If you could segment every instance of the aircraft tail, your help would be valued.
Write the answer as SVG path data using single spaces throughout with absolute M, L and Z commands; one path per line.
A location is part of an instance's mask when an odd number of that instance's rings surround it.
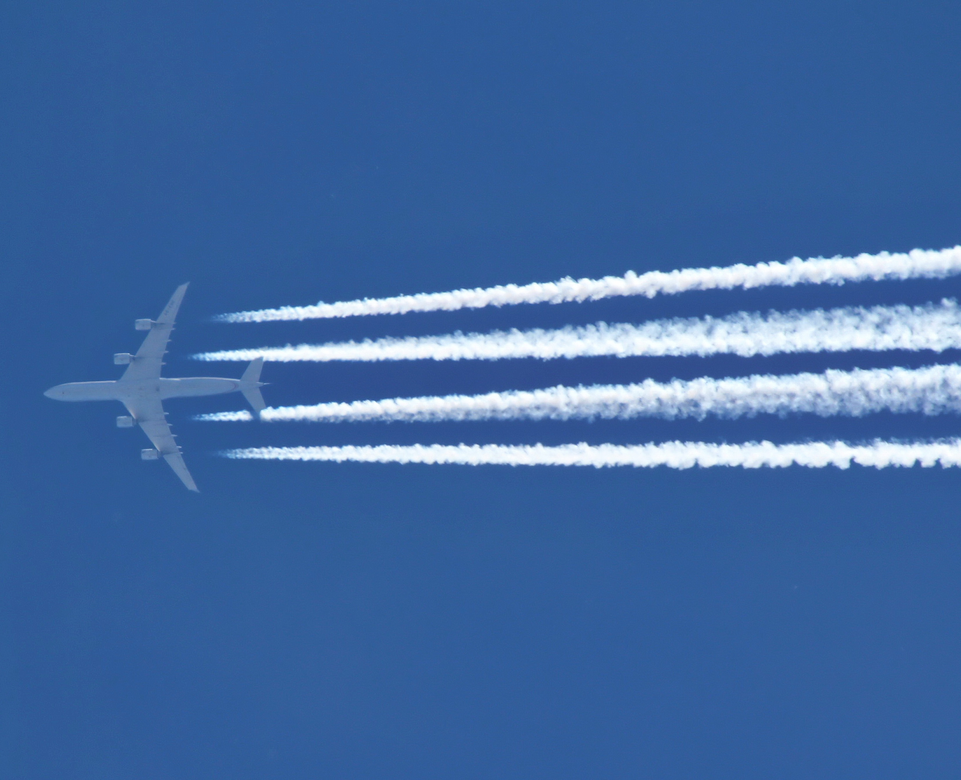
M 241 385 L 240 389 L 245 398 L 251 406 L 255 413 L 259 415 L 262 410 L 267 407 L 259 388 L 265 384 L 259 381 L 264 361 L 262 357 L 258 357 L 252 361 L 244 372 L 241 378 Z

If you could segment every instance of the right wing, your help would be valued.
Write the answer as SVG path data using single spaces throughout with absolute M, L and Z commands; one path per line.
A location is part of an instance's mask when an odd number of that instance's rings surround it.
M 157 320 L 153 322 L 152 326 L 140 348 L 122 376 L 122 381 L 131 381 L 160 379 L 162 361 L 178 310 L 188 285 L 186 283 L 179 286 Z
M 189 490 L 199 492 L 197 487 L 184 462 L 180 448 L 176 443 L 159 398 L 154 397 L 146 399 L 129 399 L 124 401 L 125 406 L 146 434 L 154 446 Z

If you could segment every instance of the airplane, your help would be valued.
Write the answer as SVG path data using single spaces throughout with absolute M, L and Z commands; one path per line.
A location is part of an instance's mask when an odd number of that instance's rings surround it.
M 265 383 L 259 381 L 264 358 L 258 358 L 251 362 L 240 379 L 199 377 L 181 378 L 161 378 L 162 362 L 178 310 L 187 288 L 186 283 L 178 287 L 157 320 L 139 319 L 135 321 L 135 329 L 149 332 L 136 354 L 118 353 L 114 355 L 114 364 L 128 366 L 119 380 L 80 382 L 62 384 L 45 391 L 44 396 L 61 401 L 121 401 L 130 414 L 117 417 L 116 423 L 119 428 L 131 428 L 138 423 L 154 446 L 141 451 L 142 460 L 157 460 L 162 457 L 190 491 L 199 491 L 185 464 L 180 448 L 176 443 L 162 406 L 164 400 L 177 397 L 212 395 L 240 391 L 258 415 L 266 407 L 260 389 Z

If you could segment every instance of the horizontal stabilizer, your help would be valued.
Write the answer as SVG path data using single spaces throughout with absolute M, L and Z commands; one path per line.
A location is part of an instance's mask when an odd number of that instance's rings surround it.
M 255 413 L 259 414 L 266 406 L 259 387 L 255 386 L 250 386 L 246 387 L 242 387 L 241 391 L 244 396 L 253 409 Z
M 259 388 L 264 384 L 259 381 L 264 361 L 262 357 L 258 357 L 252 361 L 244 372 L 241 378 L 241 385 L 240 390 L 257 415 L 266 407 L 266 405 Z
M 252 361 L 244 372 L 241 378 L 241 383 L 259 383 L 261 373 L 264 361 L 263 357 L 258 357 Z

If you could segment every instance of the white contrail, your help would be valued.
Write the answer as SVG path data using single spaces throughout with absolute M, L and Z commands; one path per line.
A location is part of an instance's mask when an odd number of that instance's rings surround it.
M 456 395 L 326 403 L 264 409 L 259 418 L 266 421 L 302 421 L 317 422 L 374 421 L 435 422 L 441 421 L 524 420 L 591 418 L 624 419 L 643 417 L 702 419 L 710 415 L 728 419 L 763 414 L 812 413 L 821 416 L 857 416 L 884 411 L 933 415 L 949 412 L 961 412 L 961 365 L 940 365 L 914 370 L 899 368 L 845 371 L 829 370 L 822 374 L 756 375 L 742 378 L 677 380 L 662 384 L 651 380 L 629 385 L 560 386 L 532 391 L 494 392 L 481 395 Z M 194 419 L 209 421 L 248 421 L 254 418 L 248 411 L 203 414 Z
M 853 257 L 818 258 L 803 260 L 796 257 L 786 262 L 772 262 L 753 265 L 738 264 L 726 267 L 691 268 L 665 272 L 650 272 L 638 275 L 629 270 L 623 277 L 606 277 L 599 279 L 563 279 L 557 282 L 511 285 L 392 297 L 248 311 L 221 315 L 219 319 L 230 322 L 258 322 L 394 314 L 545 302 L 550 303 L 574 302 L 624 296 L 644 296 L 651 298 L 659 294 L 673 294 L 695 290 L 746 288 L 828 283 L 833 284 L 872 280 L 923 278 L 941 278 L 961 273 L 961 245 L 938 251 L 916 249 L 906 253 L 863 254 Z
M 262 356 L 266 361 L 355 361 L 438 360 L 530 358 L 549 359 L 595 356 L 672 356 L 728 354 L 747 356 L 787 353 L 862 350 L 942 350 L 961 347 L 961 311 L 954 300 L 945 300 L 938 304 L 910 307 L 904 305 L 867 308 L 856 307 L 825 310 L 754 313 L 741 312 L 722 318 L 682 318 L 652 321 L 641 324 L 604 324 L 548 330 L 509 331 L 371 340 L 268 348 L 229 350 L 197 354 L 193 358 L 208 361 L 249 361 Z
M 867 467 L 911 467 L 917 464 L 923 467 L 956 467 L 961 465 L 961 438 L 932 442 L 900 443 L 878 440 L 866 445 L 853 445 L 839 441 L 777 445 L 766 441 L 741 444 L 716 444 L 700 442 L 674 442 L 628 446 L 575 444 L 557 446 L 529 445 L 446 445 L 307 447 L 266 447 L 230 450 L 221 454 L 229 458 L 238 459 L 356 462 L 531 466 L 540 465 L 610 467 L 617 466 L 686 468 L 724 466 L 749 468 L 801 466 L 816 468 L 831 466 L 846 469 L 853 463 Z

